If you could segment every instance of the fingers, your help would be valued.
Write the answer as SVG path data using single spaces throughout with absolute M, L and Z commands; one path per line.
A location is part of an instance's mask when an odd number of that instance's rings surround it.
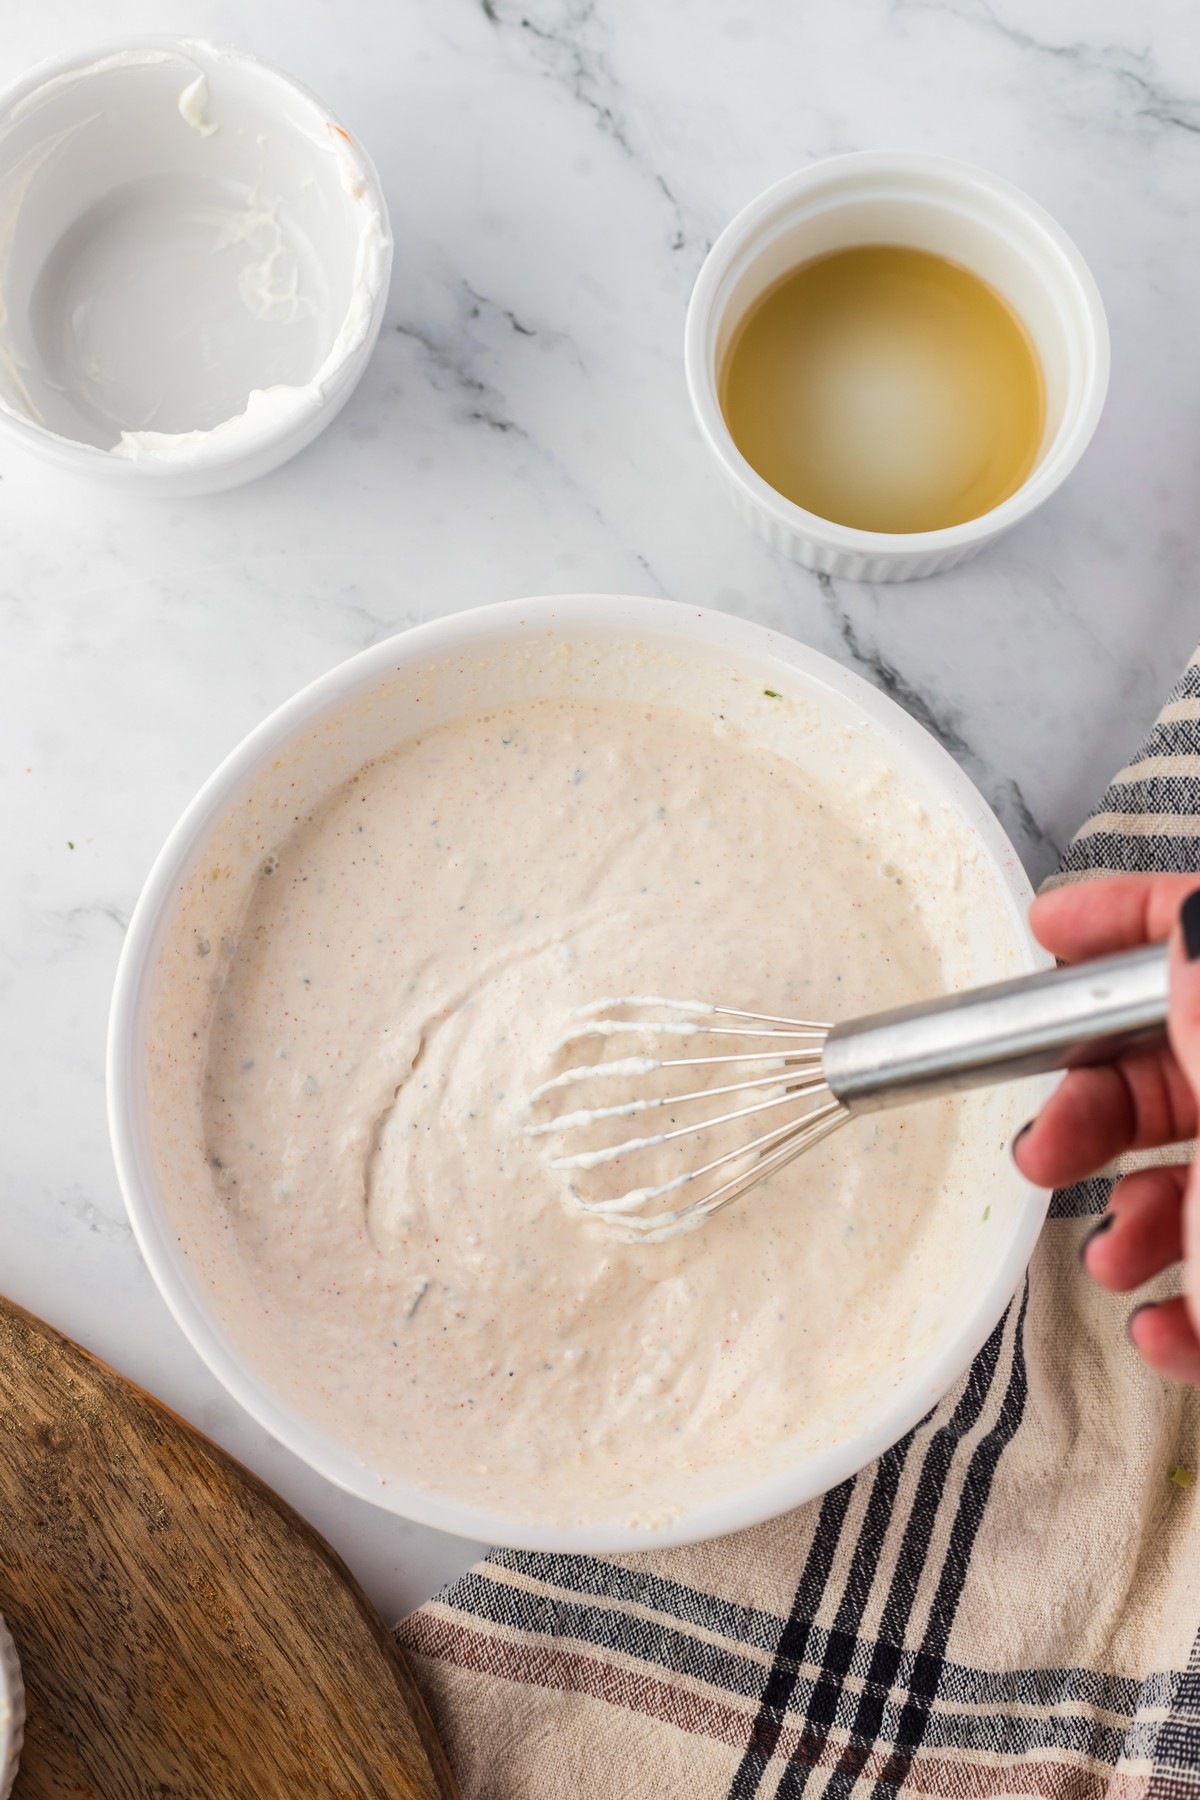
M 1195 1094 L 1172 1056 L 1157 1050 L 1131 1053 L 1117 1062 L 1068 1072 L 1032 1124 L 1014 1141 L 1013 1154 L 1021 1173 L 1040 1186 L 1065 1186 L 1085 1178 L 1120 1153 L 1188 1139 L 1197 1127 Z
M 1037 941 L 1062 961 L 1079 961 L 1168 938 L 1185 897 L 1200 886 L 1196 874 L 1122 875 L 1066 885 L 1042 894 L 1033 902 L 1028 919 Z
M 1087 1177 L 1120 1152 L 1184 1140 L 1195 1133 L 1200 1082 L 1200 885 L 1195 874 L 1122 876 L 1065 886 L 1040 896 L 1030 911 L 1030 924 L 1043 944 L 1065 960 L 1086 959 L 1171 935 L 1171 1052 L 1139 1050 L 1111 1065 L 1070 1072 L 1030 1128 L 1017 1139 L 1013 1153 L 1024 1175 L 1041 1185 L 1066 1185 Z M 1197 954 L 1188 958 L 1188 941 Z
M 1128 1292 L 1176 1263 L 1184 1252 L 1187 1229 L 1186 1211 L 1194 1202 L 1188 1188 L 1196 1185 L 1191 1168 L 1181 1166 L 1143 1170 L 1125 1178 L 1115 1187 L 1108 1212 L 1084 1243 L 1081 1257 L 1088 1273 L 1111 1292 Z M 1181 1297 L 1135 1308 L 1129 1319 L 1129 1335 L 1142 1358 L 1152 1369 L 1171 1379 L 1200 1385 L 1200 1334 L 1189 1298 Z
M 1130 1317 L 1129 1330 L 1132 1341 L 1145 1362 L 1153 1369 L 1174 1380 L 1200 1385 L 1200 1341 L 1191 1320 L 1183 1297 L 1137 1308 Z
M 1109 1065 L 1069 1073 L 1038 1117 L 1013 1146 L 1021 1172 L 1041 1186 L 1067 1185 L 1083 1179 L 1121 1152 L 1184 1140 L 1195 1133 L 1200 1082 L 1200 884 L 1194 874 L 1152 876 L 1122 876 L 1065 886 L 1038 897 L 1030 911 L 1030 923 L 1043 945 L 1065 960 L 1080 960 L 1172 935 L 1171 1052 L 1137 1051 Z M 1187 956 L 1188 933 L 1176 924 L 1190 895 L 1192 904 L 1194 959 Z
M 1171 943 L 1169 1033 L 1173 1058 L 1190 1083 L 1193 1091 L 1200 1095 L 1200 887 L 1184 897 Z M 1193 1346 L 1200 1342 L 1200 1162 L 1193 1161 L 1183 1190 L 1181 1206 L 1181 1251 L 1184 1261 L 1184 1292 L 1166 1325 L 1147 1325 L 1143 1330 L 1164 1332 L 1163 1351 L 1179 1367 L 1186 1366 Z M 1188 1378 L 1200 1381 L 1200 1367 Z
M 1102 1286 L 1115 1293 L 1129 1292 L 1177 1262 L 1183 1254 L 1183 1199 L 1188 1173 L 1186 1166 L 1145 1169 L 1122 1179 L 1114 1189 L 1108 1211 L 1083 1244 L 1082 1258 L 1085 1269 Z
M 1115 1065 L 1101 1065 L 1069 1072 L 1031 1124 L 1013 1142 L 1013 1156 L 1021 1172 L 1033 1183 L 1046 1187 L 1065 1186 L 1085 1178 L 1129 1146 L 1136 1128 L 1132 1096 L 1124 1077 Z
M 1195 1134 L 1200 1086 L 1200 883 L 1195 874 L 1117 877 L 1066 886 L 1039 897 L 1030 912 L 1031 929 L 1045 948 L 1062 960 L 1075 962 L 1170 938 L 1170 1051 L 1135 1053 L 1112 1065 L 1069 1072 L 1039 1116 L 1015 1141 L 1012 1154 L 1024 1175 L 1041 1185 L 1064 1185 L 1080 1180 L 1123 1151 L 1182 1140 Z M 1110 1291 L 1128 1292 L 1185 1258 L 1185 1295 L 1134 1309 L 1129 1321 L 1130 1337 L 1147 1366 L 1168 1377 L 1200 1386 L 1200 1169 L 1145 1169 L 1116 1184 L 1108 1213 L 1083 1244 L 1082 1259 L 1089 1274 Z
M 1187 1076 L 1194 1090 L 1200 1087 L 1200 888 L 1186 896 L 1179 913 L 1179 928 L 1174 932 L 1171 946 L 1169 1036 L 1176 1060 Z

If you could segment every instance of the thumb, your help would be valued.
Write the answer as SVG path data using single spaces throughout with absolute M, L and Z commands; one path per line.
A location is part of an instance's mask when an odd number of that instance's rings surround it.
M 1170 995 L 1168 1028 L 1172 1051 L 1188 1082 L 1200 1103 L 1200 887 L 1187 896 L 1180 909 L 1178 926 L 1171 939 Z M 1193 1159 L 1184 1196 L 1182 1228 L 1185 1295 L 1193 1328 L 1200 1337 L 1200 1159 Z

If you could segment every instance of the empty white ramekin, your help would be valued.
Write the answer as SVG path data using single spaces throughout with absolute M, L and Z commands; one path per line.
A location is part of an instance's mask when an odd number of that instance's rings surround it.
M 0 98 L 0 429 L 61 466 L 173 494 L 207 492 L 261 475 L 303 448 L 339 410 L 361 377 L 381 324 L 393 251 L 386 210 L 373 164 L 353 138 L 306 88 L 251 56 L 188 38 L 151 38 L 73 54 L 39 67 Z
M 363 763 L 448 718 L 527 695 L 613 697 L 699 709 L 710 721 L 719 696 L 720 717 L 820 761 L 833 779 L 852 745 L 867 746 L 902 777 L 905 804 L 925 811 L 932 832 L 949 831 L 960 853 L 956 930 L 970 946 L 975 981 L 1047 966 L 1024 921 L 1031 890 L 1017 857 L 983 799 L 945 750 L 901 708 L 853 673 L 789 638 L 723 614 L 658 600 L 589 595 L 508 602 L 429 623 L 380 643 L 323 676 L 264 721 L 209 778 L 171 833 L 144 886 L 123 945 L 109 1022 L 107 1078 L 110 1131 L 121 1189 L 144 1260 L 181 1328 L 214 1374 L 255 1419 L 320 1473 L 350 1492 L 412 1520 L 479 1540 L 544 1551 L 631 1551 L 718 1537 L 783 1513 L 856 1473 L 916 1424 L 970 1363 L 1010 1301 L 1037 1239 L 1049 1199 L 1022 1179 L 1006 1146 L 1052 1083 L 1009 1085 L 982 1098 L 966 1151 L 961 1227 L 925 1271 L 920 1305 L 932 1311 L 910 1352 L 856 1393 L 836 1431 L 818 1444 L 783 1448 L 770 1470 L 731 1470 L 720 1492 L 699 1491 L 680 1469 L 678 1507 L 643 1527 L 606 1518 L 566 1525 L 486 1510 L 452 1491 L 421 1487 L 407 1475 L 401 1450 L 393 1467 L 367 1467 L 350 1445 L 307 1412 L 241 1340 L 260 1308 L 228 1231 L 216 1230 L 195 1097 L 212 987 L 203 977 L 167 1005 L 177 1043 L 163 1056 L 159 998 L 173 968 L 195 966 L 195 928 L 211 923 L 185 906 L 193 874 L 218 863 L 222 877 L 209 888 L 220 907 L 250 891 L 264 853 L 279 845 L 296 820 Z
M 685 371 L 696 419 L 740 513 L 772 546 L 811 568 L 833 576 L 879 582 L 931 575 L 964 561 L 1044 502 L 1075 466 L 1094 432 L 1105 398 L 1110 363 L 1107 326 L 1099 291 L 1080 253 L 1054 220 L 1019 189 L 982 169 L 950 159 L 895 151 L 844 155 L 811 165 L 777 183 L 744 208 L 721 234 L 702 267 L 689 304 L 685 335 Z M 855 244 L 901 244 L 942 255 L 983 277 L 1007 300 L 1025 324 L 1039 352 L 1045 380 L 1048 420 L 1035 468 L 1015 494 L 981 517 L 947 529 L 909 534 L 876 533 L 839 525 L 806 511 L 771 488 L 738 451 L 722 414 L 717 393 L 720 374 L 735 329 L 758 298 L 784 274 L 808 260 Z

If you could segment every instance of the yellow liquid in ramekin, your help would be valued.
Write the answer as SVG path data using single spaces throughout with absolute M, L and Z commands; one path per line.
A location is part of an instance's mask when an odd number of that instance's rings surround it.
M 789 271 L 759 299 L 735 332 L 720 375 L 720 405 L 730 432 L 741 454 L 773 489 L 809 512 L 847 527 L 885 533 L 916 533 L 951 527 L 987 514 L 1021 487 L 1035 465 L 1044 436 L 1046 409 L 1042 366 L 1026 327 L 1007 303 L 983 278 L 941 256 L 904 246 L 866 245 L 833 252 Z

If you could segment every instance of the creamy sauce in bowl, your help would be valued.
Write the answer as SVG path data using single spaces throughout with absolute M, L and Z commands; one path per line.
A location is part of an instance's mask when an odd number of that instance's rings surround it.
M 697 1233 L 663 1244 L 613 1242 L 610 1229 L 581 1217 L 520 1121 L 572 1008 L 607 993 L 663 992 L 831 1019 L 1035 967 L 1021 917 L 1027 891 L 1004 838 L 964 778 L 909 720 L 826 659 L 736 621 L 660 602 L 578 597 L 511 603 L 391 639 L 329 675 L 266 722 L 203 788 L 163 850 L 132 921 L 114 1001 L 109 1069 L 114 1151 L 140 1246 L 180 1324 L 228 1391 L 282 1441 L 332 1481 L 399 1514 L 473 1537 L 543 1549 L 627 1549 L 708 1537 L 768 1518 L 843 1480 L 917 1422 L 983 1343 L 1018 1281 L 1043 1210 L 1007 1155 L 1012 1134 L 1038 1101 L 1022 1084 L 853 1123 Z
M 297 826 L 264 863 L 232 950 L 214 1011 L 203 1089 L 204 1139 L 215 1188 L 311 1410 L 364 1457 L 499 1510 L 563 1522 L 597 1509 L 635 1515 L 645 1497 L 788 1440 L 905 1348 L 920 1269 L 932 1255 L 955 1133 L 952 1103 L 849 1128 L 694 1236 L 649 1247 L 612 1242 L 569 1210 L 562 1186 L 523 1135 L 523 1104 L 571 1007 L 605 993 L 695 992 L 804 1016 L 844 1017 L 939 990 L 943 959 L 879 833 L 795 765 L 730 728 L 628 702 L 525 701 L 443 724 L 362 769 Z

